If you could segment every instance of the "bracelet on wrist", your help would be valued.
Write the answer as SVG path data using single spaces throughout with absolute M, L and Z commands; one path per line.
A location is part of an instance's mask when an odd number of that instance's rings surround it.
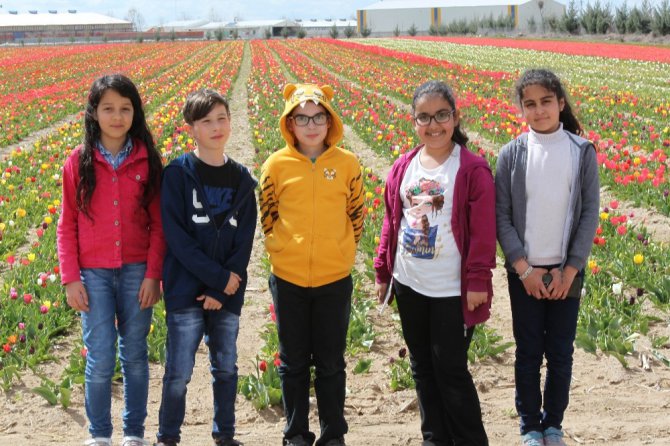
M 529 265 L 525 272 L 523 274 L 519 275 L 519 279 L 522 281 L 524 281 L 532 272 L 534 268 L 530 265 Z

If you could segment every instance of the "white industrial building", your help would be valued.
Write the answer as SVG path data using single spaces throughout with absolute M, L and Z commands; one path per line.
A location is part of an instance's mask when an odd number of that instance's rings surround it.
M 419 33 L 424 34 L 432 27 L 437 27 L 461 20 L 472 21 L 476 19 L 482 20 L 491 17 L 497 20 L 500 16 L 512 18 L 515 25 L 514 30 L 523 31 L 528 30 L 528 24 L 532 17 L 538 28 L 543 21 L 552 16 L 561 17 L 565 10 L 565 5 L 555 0 L 383 0 L 357 11 L 357 23 L 358 29 L 369 28 L 374 35 L 391 34 L 397 29 L 405 34 L 413 25 Z
M 324 20 L 311 19 L 307 20 L 298 20 L 298 24 L 305 32 L 307 37 L 329 37 L 334 25 L 340 37 L 343 37 L 346 29 L 349 28 L 355 31 L 357 30 L 357 20 L 341 19 L 326 19 Z
M 283 29 L 286 28 L 294 35 L 299 24 L 297 22 L 283 19 L 280 20 L 253 20 L 247 21 L 241 20 L 230 22 L 210 22 L 197 28 L 201 30 L 210 33 L 222 30 L 225 38 L 230 38 L 236 36 L 242 39 L 262 39 L 266 37 L 266 33 L 270 33 L 271 36 L 276 37 L 280 36 Z
M 132 23 L 126 20 L 119 19 L 96 13 L 81 12 L 72 9 L 64 11 L 52 10 L 45 12 L 34 10 L 27 12 L 10 11 L 0 14 L 0 41 L 10 41 L 49 38 L 55 40 L 64 36 L 94 36 L 109 33 L 132 32 Z

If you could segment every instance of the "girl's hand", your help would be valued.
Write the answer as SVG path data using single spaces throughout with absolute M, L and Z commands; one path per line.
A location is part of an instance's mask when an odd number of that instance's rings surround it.
M 140 305 L 140 309 L 143 310 L 153 306 L 160 300 L 160 283 L 158 279 L 145 278 L 142 283 L 139 291 L 138 298 Z
M 566 298 L 573 281 L 578 272 L 578 270 L 570 266 L 566 266 L 562 272 L 557 268 L 551 271 L 553 278 L 552 285 L 556 279 L 556 275 L 560 278 L 557 285 L 552 292 L 552 297 L 555 293 L 554 299 L 559 299 L 561 300 Z
M 383 304 L 385 297 L 389 284 L 387 283 L 375 283 L 375 293 L 379 304 Z
M 562 290 L 563 286 L 563 279 L 561 270 L 558 268 L 554 268 L 548 272 L 552 277 L 550 284 L 546 287 L 549 294 L 548 299 L 555 300 L 565 298 L 561 294 L 560 290 Z
M 203 305 L 203 309 L 208 310 L 218 310 L 222 308 L 222 303 L 215 299 L 209 296 L 203 295 L 202 295 L 195 298 L 199 301 L 204 301 Z
M 527 293 L 537 299 L 541 299 L 549 297 L 550 295 L 542 280 L 543 275 L 549 271 L 543 268 L 534 268 L 530 275 L 526 279 L 522 281 L 522 283 Z
M 488 298 L 488 292 L 483 292 L 467 291 L 467 298 L 466 296 L 469 311 L 473 311 L 479 306 L 487 302 Z
M 230 275 L 229 280 L 223 292 L 228 295 L 232 295 L 236 293 L 240 285 L 241 281 L 241 277 L 237 274 L 231 271 Z
M 67 300 L 68 305 L 76 311 L 89 312 L 88 300 L 88 296 L 86 290 L 81 281 L 74 281 L 76 282 L 71 282 L 65 285 L 65 289 Z

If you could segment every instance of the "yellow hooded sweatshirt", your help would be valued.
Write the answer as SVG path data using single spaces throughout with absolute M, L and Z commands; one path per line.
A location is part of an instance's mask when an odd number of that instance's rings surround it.
M 259 197 L 262 227 L 265 234 L 265 245 L 270 258 L 272 273 L 284 280 L 303 287 L 317 287 L 331 283 L 349 275 L 355 259 L 356 246 L 361 237 L 363 225 L 364 194 L 361 169 L 357 157 L 350 152 L 336 146 L 343 136 L 343 123 L 330 104 L 334 90 L 329 86 L 318 86 L 311 84 L 289 84 L 284 88 L 285 108 L 279 122 L 281 133 L 287 145 L 270 156 L 262 166 Z M 295 137 L 285 124 L 287 117 L 295 107 L 308 101 L 324 106 L 330 116 L 330 125 L 325 142 L 327 149 L 313 161 L 301 153 L 295 146 Z

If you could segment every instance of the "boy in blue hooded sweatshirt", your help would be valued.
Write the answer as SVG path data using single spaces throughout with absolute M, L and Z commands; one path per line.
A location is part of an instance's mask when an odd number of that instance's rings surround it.
M 216 445 L 240 445 L 234 438 L 235 428 L 234 406 L 237 388 L 237 339 L 240 315 L 247 279 L 247 268 L 252 248 L 257 217 L 255 193 L 256 181 L 245 167 L 225 155 L 224 149 L 231 132 L 229 105 L 220 94 L 212 90 L 202 89 L 189 94 L 183 109 L 187 132 L 196 140 L 196 150 L 182 155 L 165 167 L 161 192 L 161 210 L 167 246 L 163 272 L 167 327 L 166 362 L 159 419 L 158 445 L 171 446 L 180 442 L 180 429 L 184 419 L 186 390 L 195 362 L 195 354 L 203 336 L 210 352 L 214 405 L 212 436 Z

